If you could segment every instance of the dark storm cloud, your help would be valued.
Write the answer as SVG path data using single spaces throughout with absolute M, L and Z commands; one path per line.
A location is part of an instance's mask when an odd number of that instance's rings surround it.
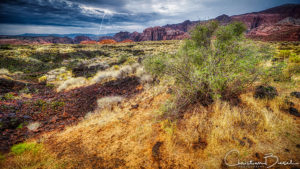
M 0 7 L 0 23 L 11 24 L 23 24 L 46 25 L 69 26 L 88 26 L 87 22 L 88 23 L 100 23 L 105 10 L 115 11 L 111 13 L 107 13 L 104 19 L 104 23 L 109 22 L 117 23 L 124 22 L 145 22 L 150 20 L 159 17 L 157 13 L 150 13 L 132 14 L 124 9 L 122 9 L 122 5 L 125 5 L 125 2 L 121 0 L 119 1 L 113 1 L 95 0 L 97 1 L 87 0 L 83 1 L 83 0 L 68 1 L 56 0 L 16 0 L 14 1 L 2 1 Z M 97 7 L 102 7 L 98 10 Z
M 76 4 L 69 5 L 65 3 L 67 2 L 61 1 L 52 1 L 52 3 L 48 1 L 35 1 L 31 0 L 27 1 L 17 0 L 15 1 L 9 1 L 5 3 L 1 3 L 0 19 L 1 23 L 14 24 L 26 24 L 49 25 L 78 25 L 75 23 L 81 20 L 79 19 L 85 19 L 76 12 L 79 8 Z M 94 20 L 94 18 L 87 18 L 90 20 Z M 73 20 L 71 22 L 71 15 Z
M 107 7 L 111 8 L 116 9 L 116 10 L 121 9 L 125 6 L 126 6 L 127 2 L 126 0 L 72 0 L 72 2 L 83 4 L 99 7 Z

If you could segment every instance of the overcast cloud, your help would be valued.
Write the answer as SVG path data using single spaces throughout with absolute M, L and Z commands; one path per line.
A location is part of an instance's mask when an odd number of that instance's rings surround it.
M 262 10 L 287 3 L 296 3 L 300 1 L 296 0 L 208 0 L 1 0 L 0 5 L 0 34 L 46 33 L 56 33 L 60 34 L 73 33 L 87 33 L 96 34 L 113 33 L 121 31 L 136 31 L 140 32 L 145 28 L 151 26 L 161 26 L 167 24 L 178 23 L 187 20 L 204 20 L 217 17 L 222 14 L 233 15 Z

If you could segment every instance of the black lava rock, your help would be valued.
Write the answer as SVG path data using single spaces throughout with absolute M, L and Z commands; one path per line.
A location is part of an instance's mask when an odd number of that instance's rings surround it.
M 278 93 L 275 87 L 269 86 L 261 86 L 263 85 L 259 86 L 255 89 L 255 93 L 254 96 L 255 98 L 264 99 L 264 98 L 268 99 L 272 99 L 276 97 L 277 95 L 278 97 Z
M 300 98 L 300 92 L 293 92 L 289 95 L 296 97 L 296 98 Z
M 288 111 L 289 111 L 290 114 L 296 116 L 296 117 L 300 117 L 300 114 L 296 108 L 290 107 Z

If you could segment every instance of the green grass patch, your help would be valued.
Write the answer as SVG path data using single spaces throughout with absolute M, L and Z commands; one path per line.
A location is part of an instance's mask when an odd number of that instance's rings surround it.
M 42 146 L 36 143 L 21 143 L 16 145 L 15 145 L 11 148 L 11 152 L 16 155 L 20 155 L 27 151 L 33 152 L 34 153 L 38 153 L 36 152 L 40 151 L 41 147 Z

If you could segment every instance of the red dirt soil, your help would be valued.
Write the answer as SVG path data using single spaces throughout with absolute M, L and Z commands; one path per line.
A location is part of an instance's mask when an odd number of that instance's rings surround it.
M 102 44 L 114 44 L 118 43 L 114 40 L 110 39 L 104 39 L 99 42 L 97 43 Z
M 80 44 L 97 44 L 97 41 L 81 41 Z

